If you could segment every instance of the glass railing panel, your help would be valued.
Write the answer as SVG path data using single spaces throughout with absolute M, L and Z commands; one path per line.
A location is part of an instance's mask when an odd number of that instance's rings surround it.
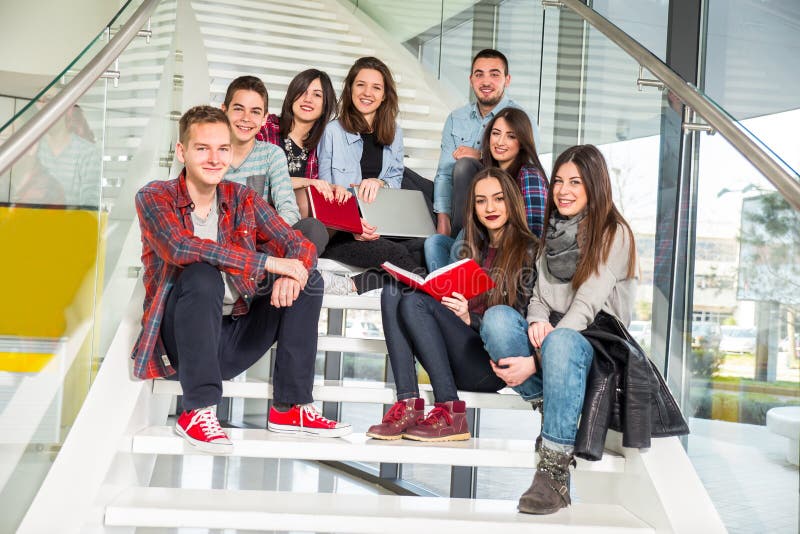
M 117 87 L 109 85 L 107 108 L 108 119 L 104 133 L 106 148 L 103 155 L 104 170 L 102 188 L 102 200 L 109 222 L 104 241 L 105 245 L 101 323 L 101 336 L 97 358 L 102 359 L 116 332 L 140 272 L 141 243 L 136 234 L 138 226 L 134 204 L 135 193 L 150 180 L 169 178 L 177 134 L 177 123 L 170 119 L 172 111 L 182 111 L 182 92 L 181 63 L 175 60 L 174 41 L 176 26 L 176 1 L 162 1 L 151 16 L 152 37 L 148 44 L 144 38 L 136 38 L 119 57 L 120 82 Z
M 0 500 L 22 504 L 9 508 L 0 517 L 0 531 L 13 532 L 46 475 L 78 412 L 89 387 L 93 355 L 96 349 L 96 301 L 102 269 L 102 236 L 107 226 L 107 218 L 100 208 L 101 159 L 104 123 L 106 80 L 100 80 L 62 117 L 52 124 L 38 142 L 9 170 L 9 201 L 0 205 L 0 246 L 5 250 L 15 250 L 14 260 L 4 262 L 0 276 L 5 305 L 0 314 Z
M 797 137 L 785 130 L 784 124 L 797 120 L 800 107 L 800 95 L 796 89 L 800 83 L 800 69 L 797 64 L 800 53 L 800 42 L 797 38 L 797 30 L 800 23 L 800 4 L 793 0 L 780 0 L 768 2 L 754 2 L 747 0 L 709 0 L 708 5 L 704 88 L 706 93 L 738 120 L 769 116 L 774 120 L 747 122 L 752 132 L 785 159 L 798 152 L 797 144 L 781 143 L 783 136 Z M 782 114 L 788 114 L 778 127 L 774 122 Z
M 702 135 L 700 142 L 697 189 L 692 321 L 688 339 L 684 391 L 688 392 L 688 402 L 684 407 L 692 432 L 688 438 L 688 453 L 726 525 L 733 532 L 795 532 L 798 522 L 798 499 L 797 456 L 793 466 L 787 457 L 788 440 L 766 427 L 766 413 L 775 407 L 800 406 L 800 337 L 800 212 L 792 209 L 763 176 L 722 137 Z M 752 490 L 769 486 L 769 492 Z
M 661 60 L 666 62 L 668 12 L 669 8 L 669 2 L 664 0 L 592 0 L 589 4 L 592 8 L 637 41 Z
M 134 238 L 120 228 L 134 220 L 132 197 L 124 188 L 137 189 L 130 175 L 141 181 L 159 177 L 145 162 L 158 161 L 158 149 L 168 153 L 170 142 L 159 137 L 159 131 L 173 131 L 168 112 L 172 92 L 158 93 L 160 81 L 148 89 L 124 71 L 117 88 L 107 79 L 98 79 L 63 116 L 49 126 L 35 145 L 8 171 L 4 197 L 0 194 L 0 247 L 15 251 L 15 262 L 6 262 L 0 277 L 5 300 L 16 304 L 0 311 L 0 500 L 12 504 L 0 518 L 1 532 L 13 532 L 55 459 L 79 411 L 107 346 L 110 331 L 116 331 L 122 311 L 128 304 L 137 272 L 139 249 L 124 244 Z M 121 158 L 120 143 L 132 150 L 148 144 L 134 140 L 132 131 L 117 132 L 118 109 L 137 110 L 135 98 L 151 98 L 149 111 L 156 118 L 142 127 L 140 138 L 152 138 L 150 152 L 133 152 Z M 63 86 L 60 78 L 45 95 L 16 116 L 3 134 L 10 135 Z M 163 57 L 151 56 L 147 61 L 163 70 L 174 31 L 174 1 L 172 5 L 172 23 L 159 29 L 162 38 L 167 37 Z M 64 76 L 67 82 L 107 43 L 96 39 Z M 112 284 L 122 268 L 130 276 L 126 287 Z M 118 259 L 136 249 L 132 259 L 120 266 Z M 133 51 L 145 45 L 144 39 L 138 39 L 129 47 Z M 132 11 L 142 3 L 138 1 L 127 5 Z M 123 24 L 131 14 L 125 13 L 117 22 Z M 128 162 L 128 169 L 116 164 Z
M 91 38 L 83 50 L 47 83 L 42 86 L 30 99 L 27 103 L 20 108 L 7 120 L 0 122 L 0 143 L 28 120 L 24 117 L 29 117 L 36 113 L 35 107 L 37 102 L 53 98 L 64 87 L 67 82 L 87 65 L 107 43 L 109 35 L 107 29 L 103 28 Z M 141 4 L 143 0 L 129 0 L 121 4 L 120 10 L 108 21 L 113 33 L 114 29 L 124 25 Z

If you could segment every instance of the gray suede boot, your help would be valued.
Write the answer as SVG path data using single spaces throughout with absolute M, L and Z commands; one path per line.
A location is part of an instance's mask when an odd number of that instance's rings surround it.
M 551 514 L 571 504 L 570 491 L 570 477 L 569 468 L 570 464 L 574 466 L 575 462 L 573 455 L 553 451 L 544 446 L 539 451 L 540 457 L 536 472 L 531 486 L 520 498 L 518 508 L 520 512 L 532 514 Z
M 535 439 L 535 452 L 538 453 L 540 452 L 542 441 L 542 435 L 544 424 L 544 418 L 543 399 L 542 397 L 535 399 L 530 401 L 533 411 L 539 411 L 541 415 L 541 424 L 539 436 Z

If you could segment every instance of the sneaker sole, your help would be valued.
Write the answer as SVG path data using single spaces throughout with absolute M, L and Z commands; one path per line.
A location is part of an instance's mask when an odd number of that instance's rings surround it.
M 456 434 L 452 435 L 433 438 L 421 437 L 415 435 L 409 434 L 404 434 L 403 437 L 411 440 L 425 442 L 435 442 L 456 441 L 460 441 L 467 440 L 471 439 L 471 433 L 465 433 L 463 434 Z
M 203 452 L 221 455 L 230 455 L 233 451 L 233 444 L 215 444 L 197 440 L 188 435 L 183 429 L 178 426 L 173 427 L 176 434 L 184 438 L 190 445 Z
M 405 434 L 400 434 L 392 436 L 389 436 L 383 435 L 367 432 L 366 435 L 368 437 L 381 440 L 399 440 L 403 438 Z
M 273 432 L 291 434 L 304 434 L 322 437 L 342 437 L 352 433 L 352 427 L 350 426 L 332 429 L 318 429 L 306 427 L 299 427 L 292 425 L 285 425 L 275 424 L 268 422 L 267 429 Z

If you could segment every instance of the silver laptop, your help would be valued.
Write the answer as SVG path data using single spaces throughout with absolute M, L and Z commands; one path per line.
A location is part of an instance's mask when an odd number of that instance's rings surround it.
M 358 197 L 358 203 L 362 216 L 370 224 L 377 227 L 377 233 L 382 236 L 391 237 L 427 237 L 435 232 L 435 227 L 421 191 L 399 189 L 381 188 L 378 193 L 376 200 L 371 203 L 364 202 Z M 350 188 L 351 192 L 355 193 L 355 188 Z

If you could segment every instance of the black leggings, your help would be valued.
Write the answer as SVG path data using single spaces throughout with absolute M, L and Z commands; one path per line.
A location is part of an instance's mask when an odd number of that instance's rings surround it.
M 424 274 L 424 239 L 420 238 L 402 239 L 392 239 L 382 237 L 374 241 L 356 241 L 352 234 L 344 232 L 337 232 L 331 239 L 326 248 L 323 257 L 335 260 L 350 265 L 366 269 L 366 271 L 352 278 L 359 294 L 373 289 L 382 288 L 390 278 L 380 267 L 383 262 L 387 261 L 405 270 Z

